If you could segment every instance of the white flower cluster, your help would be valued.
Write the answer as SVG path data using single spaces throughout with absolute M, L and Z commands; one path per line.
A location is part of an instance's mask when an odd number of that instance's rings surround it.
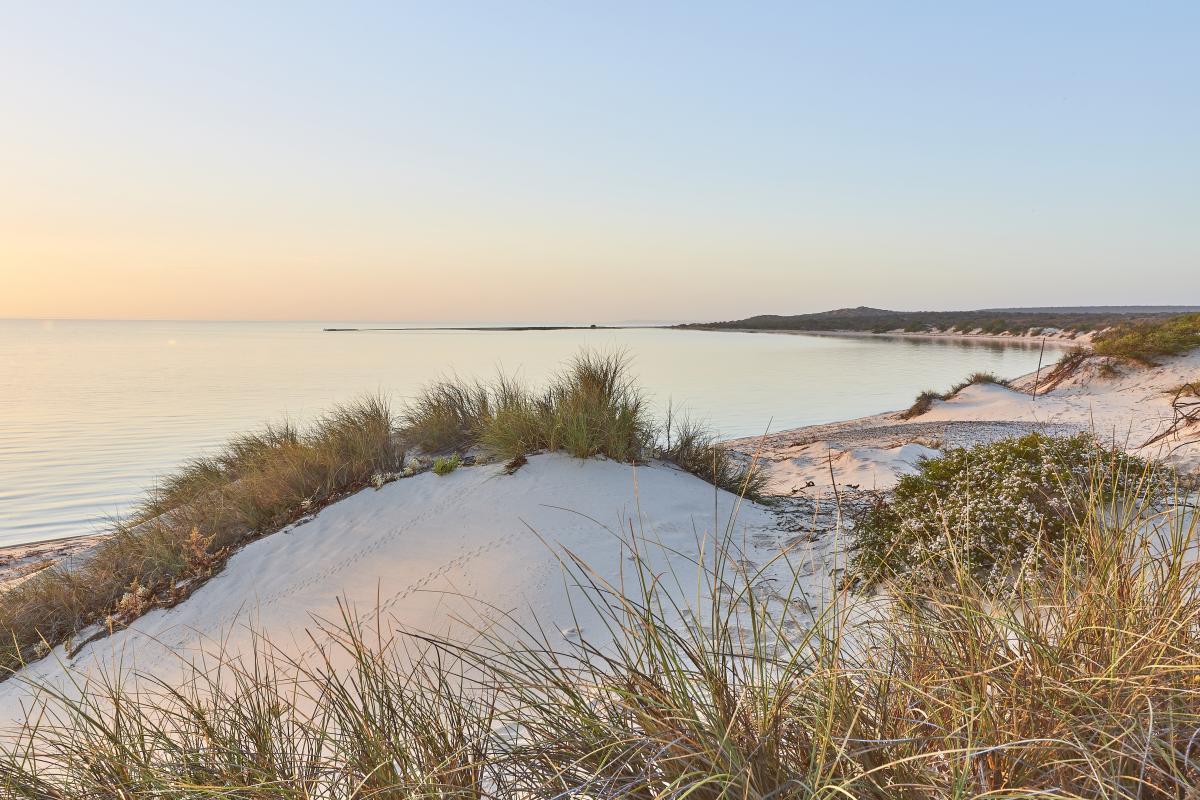
M 924 462 L 917 473 L 900 479 L 890 502 L 883 502 L 858 521 L 853 568 L 857 577 L 872 583 L 887 575 L 942 576 L 960 564 L 999 588 L 1015 574 L 1023 574 L 1036 565 L 1036 550 L 1043 544 L 1057 544 L 1073 519 L 1103 498 L 1143 491 L 1148 468 L 1141 460 L 1100 447 L 1087 435 L 1061 438 L 1033 435 L 948 452 L 941 457 Z

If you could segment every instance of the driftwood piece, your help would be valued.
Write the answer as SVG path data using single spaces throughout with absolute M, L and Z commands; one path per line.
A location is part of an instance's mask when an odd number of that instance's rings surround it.
M 1175 390 L 1171 404 L 1173 415 L 1172 423 L 1163 431 L 1147 440 L 1142 446 L 1142 448 L 1172 437 L 1177 438 L 1182 434 L 1190 437 L 1180 444 L 1189 443 L 1192 433 L 1200 440 L 1200 384 L 1183 384 Z

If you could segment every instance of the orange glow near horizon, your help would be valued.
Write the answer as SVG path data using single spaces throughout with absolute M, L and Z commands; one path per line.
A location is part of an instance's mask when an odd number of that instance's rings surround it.
M 598 322 L 731 318 L 859 305 L 929 310 L 1007 306 L 1189 303 L 1200 258 L 1198 55 L 1193 40 L 1200 8 L 1037 8 L 1037 30 L 1010 8 L 877 5 L 870 11 L 786 4 L 753 15 L 728 7 L 631 6 L 586 13 L 567 4 L 427 6 L 352 3 L 275 9 L 269 5 L 75 5 L 67 22 L 53 5 L 28 4 L 8 11 L 0 57 L 0 95 L 8 112 L 0 129 L 0 317 L 321 320 Z

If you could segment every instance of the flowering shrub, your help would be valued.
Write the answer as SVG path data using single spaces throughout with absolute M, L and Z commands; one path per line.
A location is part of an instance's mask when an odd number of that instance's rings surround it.
M 1124 452 L 1100 447 L 1089 434 L 1054 438 L 1037 433 L 965 449 L 952 449 L 942 456 L 922 462 L 917 473 L 901 477 L 890 499 L 883 499 L 856 519 L 856 541 L 851 555 L 850 578 L 859 588 L 871 588 L 886 577 L 934 578 L 947 576 L 959 565 L 994 589 L 1002 585 L 1023 565 L 1030 566 L 1044 547 L 1056 547 L 1072 523 L 1083 518 L 1102 501 L 1118 496 L 1145 499 L 1162 494 L 1167 484 L 1162 470 Z

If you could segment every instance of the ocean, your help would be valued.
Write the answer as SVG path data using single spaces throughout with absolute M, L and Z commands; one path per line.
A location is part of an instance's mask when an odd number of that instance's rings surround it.
M 289 322 L 133 322 L 0 320 L 0 545 L 92 534 L 129 508 L 156 479 L 188 459 L 212 450 L 229 436 L 285 417 L 301 424 L 334 404 L 379 391 L 401 404 L 429 380 L 446 375 L 487 378 L 502 369 L 537 385 L 581 348 L 626 351 L 656 413 L 682 409 L 730 438 L 855 417 L 907 406 L 921 389 L 943 389 L 976 370 L 1011 378 L 1037 368 L 1038 345 L 1014 342 L 689 331 L 650 328 L 504 331 L 454 330 L 366 330 L 329 332 L 325 328 L 403 327 L 403 323 Z M 1057 350 L 1047 346 L 1046 362 L 1058 357 Z

